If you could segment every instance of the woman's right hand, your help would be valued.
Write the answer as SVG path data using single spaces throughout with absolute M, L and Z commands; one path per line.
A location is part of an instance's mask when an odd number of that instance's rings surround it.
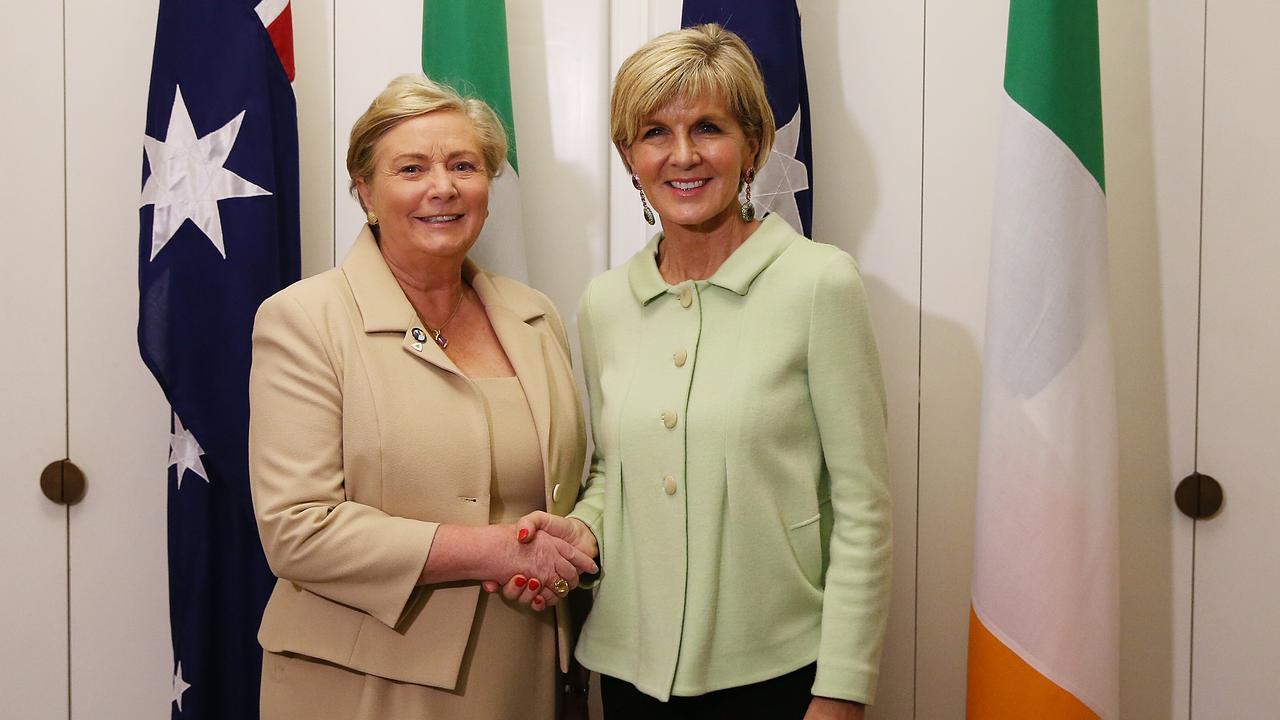
M 598 557 L 599 551 L 596 537 L 587 525 L 577 518 L 552 515 L 544 511 L 534 511 L 522 517 L 516 524 L 518 541 L 525 542 L 541 533 L 550 534 L 570 543 L 592 558 Z

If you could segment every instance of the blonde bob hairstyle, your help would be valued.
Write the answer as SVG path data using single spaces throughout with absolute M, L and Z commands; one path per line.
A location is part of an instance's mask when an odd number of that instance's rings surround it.
M 492 178 L 501 174 L 506 159 L 508 143 L 504 126 L 495 112 L 481 100 L 463 96 L 447 85 L 436 82 L 421 74 L 406 74 L 393 79 L 354 123 L 350 135 L 346 164 L 350 179 L 349 189 L 363 207 L 363 202 L 356 191 L 356 181 L 360 178 L 370 183 L 375 167 L 377 142 L 393 127 L 405 120 L 432 112 L 449 111 L 461 113 L 470 120 L 476 132 L 485 172 Z
M 762 75 L 755 58 L 738 35 L 712 23 L 669 32 L 654 38 L 626 59 L 618 71 L 610 103 L 612 140 L 620 152 L 636 140 L 644 118 L 677 98 L 719 97 L 742 127 L 747 138 L 760 143 L 753 167 L 757 171 L 764 165 L 774 141 L 775 121 L 767 97 Z

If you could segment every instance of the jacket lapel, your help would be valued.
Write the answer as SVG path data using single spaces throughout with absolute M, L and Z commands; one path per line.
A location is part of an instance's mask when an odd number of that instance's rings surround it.
M 467 260 L 463 267 L 463 275 L 479 296 L 496 334 L 514 369 L 527 398 L 538 435 L 547 491 L 554 475 L 549 454 L 551 423 L 551 403 L 544 333 L 527 323 L 545 315 L 543 308 L 527 300 L 509 298 L 501 293 L 491 277 Z M 430 336 L 384 260 L 371 231 L 366 227 L 357 239 L 342 266 L 358 308 L 366 333 L 402 333 L 402 349 L 419 359 L 461 377 L 462 372 Z
M 412 319 L 411 327 L 405 333 L 402 342 L 402 346 L 407 352 L 428 363 L 455 374 L 461 376 L 461 371 L 430 336 L 419 321 L 415 313 Z
M 456 375 L 462 374 L 455 364 L 429 336 L 408 299 L 389 269 L 370 230 L 366 225 L 341 266 L 360 312 L 364 331 L 368 334 L 392 332 L 402 334 L 402 348 L 412 356 Z

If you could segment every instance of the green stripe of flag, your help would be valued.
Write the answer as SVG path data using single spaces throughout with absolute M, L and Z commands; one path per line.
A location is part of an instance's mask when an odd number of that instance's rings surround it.
M 510 81 L 505 8 L 505 0 L 423 0 L 422 69 L 428 76 L 485 101 L 497 112 L 506 127 L 509 143 L 507 162 L 518 171 Z
M 1004 84 L 1008 96 L 1051 130 L 1068 146 L 1105 190 L 1097 9 L 1096 0 L 1011 0 Z

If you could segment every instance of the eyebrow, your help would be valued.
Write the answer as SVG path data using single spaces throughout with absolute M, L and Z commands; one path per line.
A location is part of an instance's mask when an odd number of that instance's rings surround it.
M 690 124 L 695 124 L 707 122 L 721 123 L 732 116 L 729 113 L 714 111 L 697 116 Z M 655 125 L 663 125 L 668 124 L 659 120 L 654 115 L 643 117 L 639 123 L 640 127 Z
M 421 161 L 431 161 L 431 157 L 426 154 L 418 152 L 404 152 L 391 157 L 390 162 L 394 164 L 408 160 Z M 471 150 L 456 150 L 445 156 L 445 161 L 462 157 L 479 159 L 482 156 L 478 152 Z

